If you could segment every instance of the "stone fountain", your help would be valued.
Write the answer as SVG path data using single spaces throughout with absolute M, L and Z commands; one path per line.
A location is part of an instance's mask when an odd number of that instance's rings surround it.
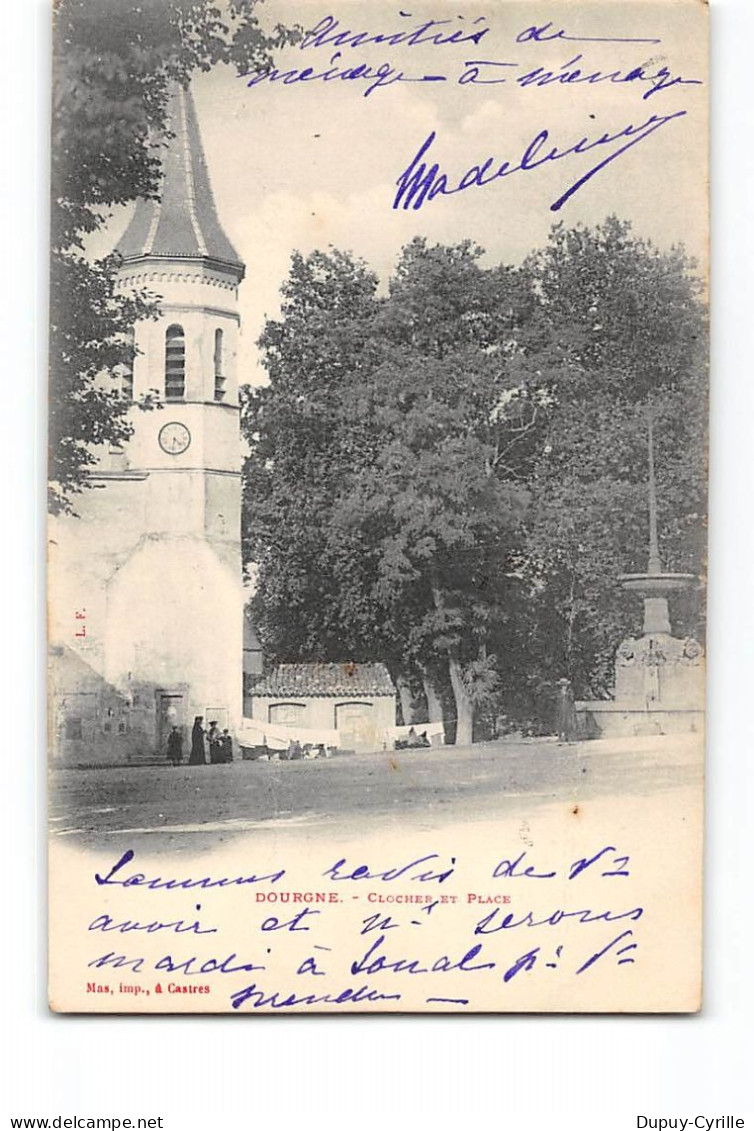
M 649 506 L 649 559 L 646 573 L 620 575 L 618 579 L 623 589 L 641 596 L 644 607 L 643 635 L 638 638 L 627 638 L 619 645 L 616 656 L 614 698 L 610 700 L 583 701 L 575 703 L 580 732 L 591 737 L 600 737 L 701 732 L 704 726 L 704 687 L 705 673 L 702 647 L 696 640 L 672 635 L 669 611 L 669 595 L 687 588 L 697 581 L 693 574 L 667 572 L 663 570 L 659 552 L 653 426 L 650 414 L 648 439 L 649 457 L 648 480 Z

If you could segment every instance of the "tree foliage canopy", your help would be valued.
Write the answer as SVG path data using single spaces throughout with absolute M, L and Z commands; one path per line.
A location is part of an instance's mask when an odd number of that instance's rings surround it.
M 245 472 L 245 557 L 257 567 L 255 614 L 264 645 L 276 659 L 382 659 L 419 700 L 440 699 L 466 739 L 476 713 L 536 714 L 538 696 L 565 674 L 582 694 L 606 694 L 616 645 L 639 614 L 615 585 L 616 574 L 646 565 L 646 413 L 650 404 L 658 423 L 663 546 L 667 566 L 700 569 L 703 533 L 705 334 L 698 284 L 680 250 L 662 255 L 613 218 L 594 230 L 554 228 L 547 246 L 519 267 L 482 266 L 482 250 L 467 242 L 450 248 L 416 239 L 404 248 L 384 298 L 366 264 L 338 251 L 293 257 L 280 320 L 268 322 L 261 339 L 271 383 L 247 393 L 242 421 L 251 452 Z M 698 613 L 691 603 L 679 613 L 689 627 Z

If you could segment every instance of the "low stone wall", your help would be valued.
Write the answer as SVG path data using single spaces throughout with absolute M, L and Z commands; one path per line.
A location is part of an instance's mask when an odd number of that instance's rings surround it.
M 687 708 L 668 708 L 648 710 L 627 702 L 605 700 L 607 701 L 580 701 L 575 704 L 580 736 L 586 738 L 615 737 L 627 737 L 647 735 L 667 735 L 689 733 L 703 733 L 705 726 L 704 711 Z

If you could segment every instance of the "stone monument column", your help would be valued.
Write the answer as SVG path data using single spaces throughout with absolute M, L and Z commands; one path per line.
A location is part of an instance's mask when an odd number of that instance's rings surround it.
M 577 711 L 584 731 L 595 736 L 613 736 L 676 733 L 700 730 L 703 726 L 704 682 L 703 651 L 697 641 L 691 638 L 680 639 L 672 634 L 668 595 L 689 588 L 696 580 L 694 574 L 666 572 L 663 568 L 659 550 L 654 443 L 654 420 L 650 409 L 648 417 L 648 478 L 649 550 L 647 572 L 621 575 L 618 580 L 624 589 L 642 597 L 644 613 L 642 637 L 622 640 L 616 655 L 614 699 L 577 703 Z

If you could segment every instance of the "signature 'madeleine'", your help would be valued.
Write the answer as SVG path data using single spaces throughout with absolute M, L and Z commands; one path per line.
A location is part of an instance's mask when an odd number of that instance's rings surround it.
M 553 144 L 548 129 L 542 129 L 527 146 L 519 160 L 502 160 L 492 157 L 467 169 L 458 180 L 441 169 L 439 163 L 429 165 L 425 159 L 436 139 L 436 131 L 431 132 L 396 182 L 398 187 L 392 205 L 393 209 L 418 210 L 426 203 L 440 196 L 453 195 L 473 187 L 484 187 L 502 178 L 518 173 L 526 173 L 552 162 L 571 156 L 579 156 L 594 150 L 604 152 L 607 147 L 616 146 L 569 186 L 549 208 L 556 212 L 589 180 L 609 164 L 670 122 L 686 115 L 686 110 L 665 115 L 653 114 L 639 125 L 629 124 L 612 133 L 606 132 L 595 138 L 583 137 L 574 144 L 563 148 Z

